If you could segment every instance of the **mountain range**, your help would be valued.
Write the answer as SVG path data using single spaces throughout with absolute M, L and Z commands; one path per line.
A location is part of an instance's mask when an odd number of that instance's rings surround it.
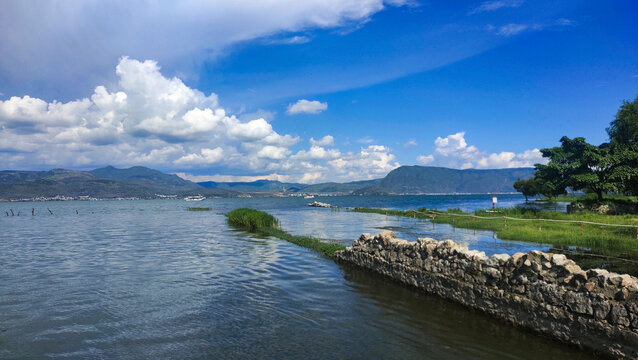
M 0 199 L 11 200 L 17 199 L 50 198 L 57 196 L 71 197 L 114 198 L 128 197 L 147 198 L 198 195 L 221 197 L 245 196 L 245 193 L 265 196 L 275 194 L 348 194 L 360 195 L 383 194 L 481 193 L 515 192 L 512 186 L 517 179 L 526 179 L 532 176 L 535 170 L 531 168 L 484 170 L 467 169 L 461 170 L 439 167 L 413 166 L 403 166 L 392 170 L 385 178 L 344 183 L 333 182 L 314 184 L 288 183 L 266 180 L 260 180 L 252 182 L 192 182 L 171 174 L 140 166 L 123 169 L 108 166 L 103 168 L 87 171 L 56 169 L 45 171 L 20 171 L 12 170 L 0 171 Z

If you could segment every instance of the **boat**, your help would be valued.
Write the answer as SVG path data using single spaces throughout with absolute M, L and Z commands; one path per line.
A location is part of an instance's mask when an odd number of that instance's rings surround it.
M 185 201 L 201 201 L 206 199 L 206 197 L 199 195 L 195 195 L 197 196 L 189 196 L 184 198 Z
M 312 199 L 316 196 L 312 195 L 306 195 L 305 194 L 304 199 Z
M 316 201 L 313 202 L 308 204 L 308 206 L 312 207 L 316 207 L 331 208 L 332 206 L 330 204 Z

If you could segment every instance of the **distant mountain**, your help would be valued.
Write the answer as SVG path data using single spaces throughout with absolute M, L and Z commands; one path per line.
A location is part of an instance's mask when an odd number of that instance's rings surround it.
M 103 167 L 88 172 L 96 177 L 135 184 L 150 188 L 159 189 L 166 191 L 186 191 L 201 188 L 196 183 L 183 179 L 176 175 L 172 174 L 166 174 L 157 170 L 152 169 L 140 166 L 137 166 L 125 169 L 119 169 L 112 166 Z
M 310 193 L 351 193 L 357 190 L 368 187 L 376 186 L 381 180 L 379 179 L 375 179 L 373 180 L 357 181 L 353 182 L 343 183 L 337 183 L 333 182 L 323 183 L 308 185 L 302 189 L 303 192 Z
M 529 168 L 486 170 L 461 170 L 438 167 L 404 166 L 397 168 L 381 179 L 340 183 L 330 182 L 310 185 L 266 180 L 251 182 L 210 182 L 194 183 L 174 175 L 139 166 L 123 169 L 108 166 L 88 172 L 62 169 L 55 169 L 47 171 L 0 171 L 0 199 L 13 199 L 62 196 L 76 197 L 85 196 L 100 198 L 132 197 L 147 198 L 155 198 L 157 194 L 182 196 L 197 195 L 226 197 L 237 196 L 241 193 L 264 194 L 280 193 L 341 194 L 370 195 L 391 194 L 468 193 L 514 192 L 513 184 L 518 178 L 525 179 L 533 176 L 535 169 Z
M 277 181 L 265 180 L 258 180 L 253 182 L 217 182 L 209 181 L 196 183 L 199 185 L 206 188 L 214 188 L 244 192 L 260 193 L 261 192 L 269 193 L 280 192 L 297 192 L 309 185 L 294 183 L 285 183 Z
M 514 192 L 513 183 L 519 178 L 524 180 L 533 176 L 535 169 L 531 168 L 497 169 L 481 170 L 471 169 L 461 170 L 439 167 L 411 166 L 402 166 L 392 171 L 375 186 L 360 189 L 355 193 L 362 194 L 381 194 L 385 193 L 404 194 L 449 193 L 479 193 L 502 192 Z
M 173 175 L 165 174 L 155 170 L 142 167 L 135 167 L 127 169 L 118 169 L 111 167 L 107 167 L 88 172 L 62 169 L 55 169 L 47 171 L 0 171 L 0 199 L 16 199 L 59 196 L 74 197 L 87 196 L 97 198 L 112 198 L 125 197 L 154 198 L 158 194 L 183 196 L 200 194 L 206 196 L 218 196 L 225 197 L 238 195 L 237 192 L 220 189 L 205 189 L 196 184 Z

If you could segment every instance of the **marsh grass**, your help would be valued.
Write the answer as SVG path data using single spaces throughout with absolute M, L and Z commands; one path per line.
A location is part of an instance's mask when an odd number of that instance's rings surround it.
M 565 247 L 575 246 L 591 249 L 605 255 L 627 255 L 634 256 L 638 255 L 638 244 L 635 227 L 614 227 L 586 224 L 580 224 L 581 221 L 638 226 L 638 215 L 605 215 L 589 212 L 581 212 L 573 214 L 517 208 L 509 209 L 499 209 L 494 213 L 489 210 L 477 210 L 472 214 L 490 219 L 480 219 L 458 215 L 469 215 L 465 213 L 461 213 L 456 209 L 443 213 L 432 213 L 424 208 L 416 210 L 395 210 L 356 208 L 352 211 L 367 213 L 374 213 L 423 219 L 428 219 L 435 223 L 447 223 L 459 228 L 486 230 L 494 231 L 500 239 L 549 244 Z M 577 221 L 573 223 L 560 223 L 538 220 L 542 218 L 547 219 Z M 508 219 L 511 217 L 526 219 L 526 221 Z M 506 222 L 504 216 L 508 217 Z
M 273 236 L 317 252 L 331 259 L 336 251 L 345 249 L 344 245 L 322 241 L 316 238 L 305 236 L 298 236 L 290 234 L 280 229 L 278 220 L 271 215 L 265 212 L 247 208 L 241 208 L 230 211 L 226 214 L 229 224 L 242 229 L 268 236 Z
M 188 206 L 187 211 L 212 211 L 212 208 L 206 207 L 189 207 Z

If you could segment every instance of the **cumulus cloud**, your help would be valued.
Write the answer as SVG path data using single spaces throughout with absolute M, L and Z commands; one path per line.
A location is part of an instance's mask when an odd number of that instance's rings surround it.
M 288 105 L 287 110 L 287 114 L 293 115 L 302 113 L 313 114 L 318 114 L 327 109 L 328 105 L 327 103 L 322 103 L 316 100 L 311 101 L 303 99 L 299 99 L 296 103 Z
M 295 135 L 278 133 L 265 118 L 239 118 L 220 107 L 216 94 L 205 94 L 184 84 L 179 78 L 164 77 L 156 61 L 140 61 L 123 57 L 115 68 L 119 81 L 111 88 L 98 85 L 90 96 L 69 102 L 47 101 L 29 96 L 13 97 L 0 102 L 0 168 L 46 168 L 57 167 L 90 168 L 110 164 L 118 166 L 147 165 L 170 171 L 188 169 L 188 171 L 237 172 L 252 174 L 277 174 L 278 179 L 307 182 L 326 181 L 349 181 L 380 177 L 399 165 L 389 148 L 378 145 L 370 145 L 357 152 L 343 152 L 334 147 L 334 137 L 329 134 L 318 140 L 310 139 L 310 148 L 294 151 L 290 148 L 301 140 Z
M 465 169 L 470 168 L 477 168 L 481 169 L 494 168 L 506 168 L 531 167 L 537 163 L 545 163 L 546 161 L 538 149 L 527 150 L 522 153 L 507 152 L 493 153 L 489 154 L 479 150 L 476 146 L 468 145 L 465 139 L 465 132 L 460 132 L 444 137 L 437 137 L 434 142 L 434 154 L 427 155 L 421 155 L 416 159 L 420 164 L 425 165 L 433 163 L 442 166 Z
M 419 155 L 417 158 L 417 162 L 421 165 L 428 165 L 434 162 L 434 156 L 432 155 L 426 155 L 428 156 L 423 155 Z
M 330 135 L 327 135 L 322 138 L 318 140 L 313 139 L 315 138 L 310 138 L 310 142 L 312 145 L 323 146 L 334 146 L 334 137 Z
M 517 8 L 524 4 L 524 0 L 492 0 L 488 1 L 485 1 L 469 12 L 468 14 L 471 15 L 484 12 L 489 12 L 497 10 L 503 8 Z

